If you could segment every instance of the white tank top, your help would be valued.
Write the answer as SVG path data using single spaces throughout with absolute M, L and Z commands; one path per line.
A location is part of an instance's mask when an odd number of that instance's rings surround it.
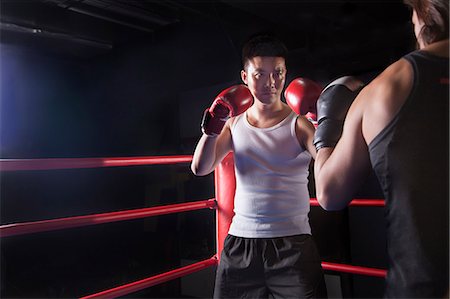
M 308 189 L 308 178 L 311 155 L 298 142 L 295 131 L 297 116 L 293 111 L 283 120 L 274 126 L 267 128 L 256 128 L 249 123 L 245 113 L 237 116 L 231 126 L 232 144 L 234 153 L 236 180 L 236 189 L 234 203 L 234 216 L 230 227 L 229 234 L 240 237 L 255 238 L 269 238 L 311 233 L 308 216 L 310 209 L 310 197 Z

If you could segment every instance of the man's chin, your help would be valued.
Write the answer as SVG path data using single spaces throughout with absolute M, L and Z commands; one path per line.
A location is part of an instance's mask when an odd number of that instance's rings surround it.
M 279 98 L 277 94 L 266 94 L 261 96 L 260 95 L 259 99 L 262 103 L 267 104 L 271 104 L 277 101 Z

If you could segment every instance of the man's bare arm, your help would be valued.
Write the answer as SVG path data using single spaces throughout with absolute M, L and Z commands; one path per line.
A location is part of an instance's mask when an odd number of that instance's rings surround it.
M 191 165 L 191 169 L 194 174 L 198 176 L 202 176 L 207 175 L 212 172 L 215 168 L 222 160 L 231 149 L 231 133 L 229 125 L 231 119 L 227 121 L 221 133 L 217 136 L 210 136 L 203 134 L 198 143 L 194 152 L 193 159 Z

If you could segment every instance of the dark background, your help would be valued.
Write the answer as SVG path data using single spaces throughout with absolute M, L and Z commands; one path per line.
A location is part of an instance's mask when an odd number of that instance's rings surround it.
M 409 10 L 399 1 L 324 1 L 182 1 L 68 0 L 1 0 L 0 52 L 1 74 L 0 154 L 3 159 L 24 158 L 101 157 L 191 154 L 201 133 L 199 127 L 202 112 L 222 89 L 240 82 L 240 48 L 248 37 L 259 32 L 272 32 L 284 40 L 289 50 L 287 83 L 300 75 L 325 84 L 342 75 L 357 74 L 368 80 L 415 47 Z M 1 298 L 72 298 L 90 294 L 176 268 L 185 263 L 207 259 L 215 253 L 215 223 L 213 210 L 203 210 L 172 215 L 1 239 Z M 141 166 L 114 168 L 13 172 L 0 172 L 1 224 L 116 211 L 214 198 L 213 176 L 193 177 L 187 164 L 167 166 Z M 311 225 L 323 260 L 386 268 L 383 208 L 350 208 L 340 212 L 326 212 L 314 206 L 311 212 Z M 382 297 L 383 279 L 326 273 L 338 277 L 343 297 Z M 180 279 L 127 296 L 131 298 L 186 297 Z M 375 179 L 371 177 L 358 196 L 381 198 Z M 311 197 L 315 190 L 311 182 Z

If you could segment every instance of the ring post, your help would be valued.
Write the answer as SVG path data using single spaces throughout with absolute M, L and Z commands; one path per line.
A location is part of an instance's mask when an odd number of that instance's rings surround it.
M 232 219 L 234 215 L 234 198 L 236 186 L 236 183 L 234 167 L 234 160 L 233 153 L 229 153 L 215 169 L 215 195 L 217 202 L 216 221 L 217 233 L 216 237 L 217 259 L 220 260 L 220 256 L 222 251 L 225 238 L 227 236 Z

